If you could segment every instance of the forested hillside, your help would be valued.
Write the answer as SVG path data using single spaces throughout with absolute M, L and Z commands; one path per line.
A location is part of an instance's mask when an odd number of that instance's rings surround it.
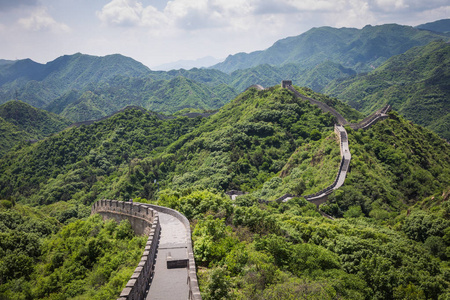
M 152 80 L 148 78 L 139 78 L 115 77 L 114 79 L 106 83 L 98 85 L 95 89 L 82 92 L 76 92 L 74 91 L 55 100 L 46 107 L 47 110 L 57 113 L 64 117 L 77 122 L 96 119 L 109 115 L 121 109 L 126 106 L 134 105 L 143 107 L 150 110 L 162 113 L 171 114 L 186 109 L 190 109 L 211 110 L 220 108 L 231 99 L 236 96 L 236 92 L 231 88 L 225 85 L 211 86 L 190 80 L 184 77 L 178 77 L 168 80 Z
M 11 123 L 6 121 L 0 117 L 0 137 L 1 141 L 0 146 L 0 157 L 6 152 L 12 149 L 16 145 L 24 141 L 32 139 L 32 135 L 28 133 L 23 131 L 19 128 Z
M 414 122 L 429 128 L 448 140 L 450 139 L 450 130 L 449 126 L 450 116 L 450 45 L 442 41 L 436 41 L 422 47 L 416 47 L 403 54 L 393 57 L 377 69 L 367 74 L 336 81 L 325 89 L 326 93 L 342 99 L 356 109 L 363 112 L 370 112 L 386 103 L 390 104 L 403 115 Z
M 146 241 L 146 237 L 135 237 L 129 222 L 123 222 L 118 226 L 114 221 L 104 222 L 98 215 L 89 217 L 90 209 L 78 203 L 72 204 L 62 202 L 58 205 L 44 207 L 40 209 L 18 204 L 13 205 L 10 201 L 0 200 L 0 299 L 67 299 L 71 298 L 86 299 L 112 299 L 117 297 L 123 287 L 123 282 L 129 279 L 135 268 L 142 253 Z
M 46 64 L 40 64 L 28 59 L 15 61 L 13 64 L 0 65 L 0 102 L 3 103 L 15 98 L 17 98 L 38 108 L 42 108 L 54 99 L 73 89 L 78 90 L 90 85 L 105 81 L 117 75 L 128 76 L 132 77 L 146 75 L 150 70 L 140 63 L 130 58 L 119 55 L 111 55 L 103 57 L 95 57 L 78 53 L 73 55 L 68 55 L 62 56 Z
M 199 266 L 200 287 L 204 299 L 280 299 L 293 298 L 324 299 L 435 299 L 450 296 L 448 273 L 449 226 L 450 146 L 430 131 L 406 121 L 394 111 L 384 120 L 365 131 L 347 128 L 352 155 L 351 168 L 344 186 L 333 193 L 321 209 L 338 219 L 324 219 L 313 205 L 298 197 L 284 203 L 261 204 L 258 199 L 271 200 L 287 192 L 299 194 L 313 192 L 332 183 L 339 164 L 339 146 L 333 130 L 334 117 L 278 86 L 262 91 L 249 89 L 210 117 L 160 119 L 154 114 L 131 108 L 91 125 L 71 128 L 31 145 L 22 145 L 0 159 L 0 191 L 2 220 L 15 220 L 1 225 L 5 236 L 0 245 L 0 295 L 5 298 L 80 298 L 113 299 L 125 284 L 142 250 L 143 242 L 131 234 L 129 226 L 103 222 L 95 217 L 86 219 L 92 202 L 104 198 L 152 202 L 177 209 L 192 221 L 195 258 Z M 298 89 L 301 93 L 327 102 L 349 119 L 357 119 L 361 116 L 343 104 L 307 89 Z M 223 193 L 231 188 L 249 192 L 233 202 Z M 12 247 L 14 239 L 34 241 L 33 248 Z M 23 265 L 25 271 L 10 272 L 12 263 L 16 268 Z M 38 222 L 30 213 L 43 215 Z
M 421 29 L 427 30 L 435 32 L 450 34 L 450 19 L 443 19 L 441 20 L 440 20 L 424 24 L 418 25 L 420 26 L 416 26 L 416 28 Z
M 11 101 L 4 104 L 0 105 L 0 115 L 4 120 L 17 126 L 22 130 L 32 134 L 36 139 L 40 139 L 44 137 L 60 131 L 66 128 L 72 122 L 55 114 L 50 113 L 44 110 L 37 109 L 21 101 Z
M 136 105 L 159 112 L 170 114 L 187 108 L 207 110 L 219 108 L 234 98 L 237 94 L 233 88 L 227 85 L 229 81 L 229 76 L 219 71 L 194 69 L 190 71 L 153 72 L 137 61 L 120 55 L 113 55 L 102 57 L 96 57 L 77 53 L 60 57 L 44 65 L 36 63 L 30 60 L 22 60 L 0 64 L 0 104 L 13 99 L 19 99 L 38 108 L 42 108 L 60 115 L 74 122 L 97 119 L 111 114 L 129 105 Z
M 2 142 L 0 146 L 0 156 L 21 142 L 33 140 L 38 140 L 62 130 L 68 126 L 72 122 L 55 114 L 50 113 L 46 111 L 37 109 L 21 101 L 11 101 L 0 105 L 0 136 Z

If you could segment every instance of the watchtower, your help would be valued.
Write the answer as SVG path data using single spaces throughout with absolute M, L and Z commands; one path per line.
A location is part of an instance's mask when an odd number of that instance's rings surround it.
M 292 81 L 290 80 L 283 80 L 281 83 L 281 87 L 284 88 L 289 88 L 287 87 L 292 86 Z

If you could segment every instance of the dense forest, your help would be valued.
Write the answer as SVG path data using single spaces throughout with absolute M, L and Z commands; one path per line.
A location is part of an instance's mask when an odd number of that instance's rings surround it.
M 38 140 L 65 129 L 72 122 L 57 115 L 46 111 L 35 108 L 28 104 L 18 100 L 14 100 L 0 105 L 0 137 L 2 141 L 0 145 L 0 156 L 18 144 Z
M 333 182 L 339 163 L 339 146 L 333 130 L 334 117 L 298 98 L 289 91 L 276 86 L 266 90 L 249 89 L 209 117 L 163 119 L 142 109 L 130 108 L 90 125 L 69 128 L 32 144 L 20 143 L 0 158 L 0 224 L 2 237 L 0 241 L 0 299 L 109 299 L 117 297 L 129 278 L 143 250 L 145 239 L 134 236 L 129 223 L 104 222 L 97 216 L 89 216 L 92 203 L 103 198 L 149 202 L 177 209 L 190 220 L 201 291 L 204 299 L 442 299 L 450 296 L 449 278 L 450 238 L 449 222 L 450 146 L 433 132 L 407 121 L 395 111 L 389 112 L 389 118 L 364 131 L 347 128 L 352 156 L 351 168 L 343 187 L 333 193 L 320 209 L 336 219 L 323 218 L 315 206 L 301 198 L 295 198 L 286 203 L 270 202 L 285 193 L 305 194 L 315 192 Z M 334 107 L 349 120 L 359 120 L 363 116 L 343 103 L 305 88 L 297 88 L 300 93 L 319 99 Z M 232 201 L 223 192 L 235 188 L 248 193 Z

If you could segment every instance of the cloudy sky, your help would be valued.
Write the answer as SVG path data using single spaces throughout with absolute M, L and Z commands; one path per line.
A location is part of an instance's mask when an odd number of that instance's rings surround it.
M 170 0 L 0 0 L 0 59 L 17 59 L 30 58 L 38 62 L 45 63 L 65 54 L 82 53 L 101 56 L 109 54 L 118 53 L 131 57 L 150 67 L 179 60 L 191 60 L 207 56 L 224 58 L 230 54 L 266 49 L 277 40 L 285 37 L 298 35 L 314 27 L 324 26 L 361 28 L 367 24 L 376 25 L 388 23 L 415 25 L 450 17 L 450 0 Z

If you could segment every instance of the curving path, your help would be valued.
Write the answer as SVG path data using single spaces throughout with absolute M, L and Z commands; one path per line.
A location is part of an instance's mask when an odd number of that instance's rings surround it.
M 181 213 L 168 208 L 154 205 L 103 199 L 98 201 L 92 206 L 91 214 L 99 214 L 105 219 L 112 219 L 118 222 L 128 220 L 136 234 L 148 236 L 148 240 L 140 261 L 132 276 L 122 291 L 118 300 L 158 299 L 173 300 L 201 300 L 196 273 L 196 269 L 191 240 L 190 223 Z
M 288 89 L 294 93 L 297 97 L 310 102 L 310 103 L 315 105 L 317 106 L 325 112 L 329 112 L 334 116 L 336 117 L 338 124 L 343 125 L 347 125 L 348 123 L 346 119 L 338 112 L 333 108 L 322 102 L 308 97 L 300 93 L 291 85 L 290 85 L 286 87 Z
M 188 274 L 186 268 L 167 268 L 167 260 L 188 260 L 187 243 L 187 235 L 186 228 L 180 220 L 166 213 L 158 212 L 161 230 L 159 243 L 155 261 L 154 274 L 146 300 L 168 300 L 189 299 Z
M 348 125 L 355 130 L 362 129 L 364 130 L 369 128 L 376 123 L 381 120 L 388 118 L 388 113 L 392 107 L 389 104 L 369 116 L 358 123 L 350 123 L 338 112 L 333 108 L 324 103 L 308 97 L 300 93 L 292 86 L 291 81 L 283 81 L 281 86 L 293 92 L 295 96 L 311 103 L 319 107 L 322 111 L 331 113 L 332 115 L 336 117 L 335 131 L 339 139 L 341 157 L 341 161 L 335 181 L 329 186 L 314 194 L 302 196 L 300 195 L 286 194 L 274 201 L 285 202 L 295 197 L 304 197 L 307 201 L 316 204 L 317 208 L 321 204 L 327 201 L 328 195 L 343 185 L 350 165 L 351 157 L 348 141 L 348 135 L 343 125 Z M 264 88 L 260 86 L 252 86 L 248 88 L 255 87 L 260 90 Z M 329 216 L 321 212 L 326 217 L 333 218 Z M 264 200 L 259 200 L 262 202 L 271 202 Z
M 192 246 L 190 224 L 188 219 L 179 212 L 169 208 L 150 204 L 144 204 L 148 207 L 158 212 L 161 230 L 160 238 L 156 260 L 153 281 L 149 290 L 147 299 L 177 299 L 202 300 L 197 280 L 196 267 Z

